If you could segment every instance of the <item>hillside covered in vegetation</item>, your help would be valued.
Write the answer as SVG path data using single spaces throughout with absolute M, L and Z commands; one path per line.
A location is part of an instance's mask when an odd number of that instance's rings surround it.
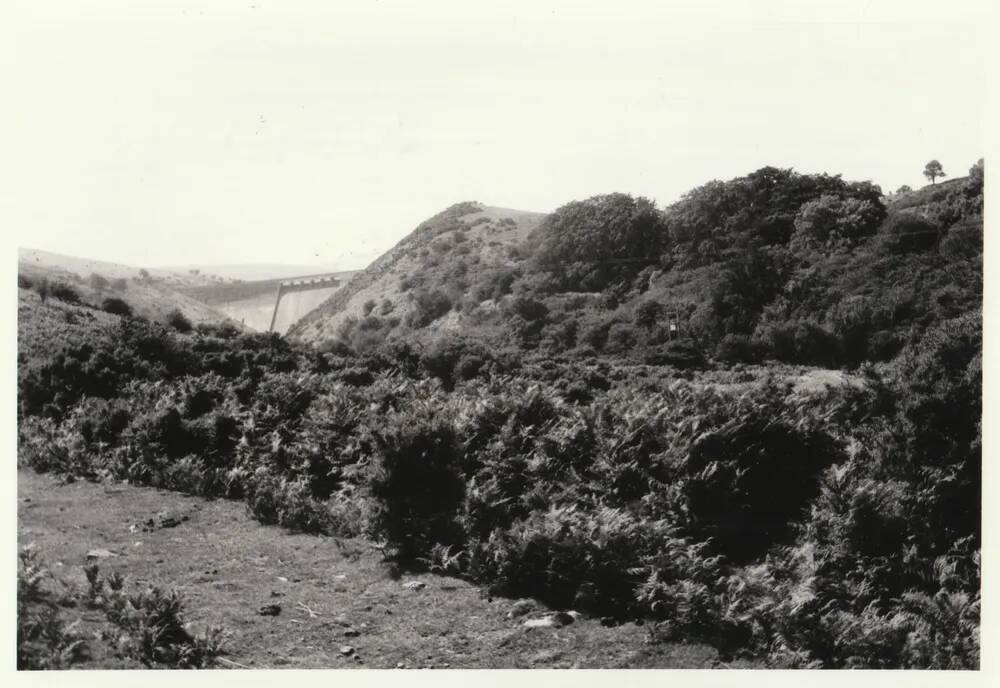
M 832 367 L 853 367 L 864 361 L 888 361 L 937 322 L 978 310 L 981 305 L 983 168 L 980 160 L 967 177 L 887 197 L 873 184 L 768 167 L 728 182 L 710 181 L 661 211 L 648 200 L 617 193 L 569 203 L 547 216 L 530 216 L 530 223 L 505 219 L 476 204 L 458 204 L 429 220 L 289 333 L 311 343 L 335 342 L 360 352 L 390 339 L 436 343 L 454 333 L 478 339 L 486 349 L 579 357 L 609 356 L 639 362 L 754 362 L 768 360 Z

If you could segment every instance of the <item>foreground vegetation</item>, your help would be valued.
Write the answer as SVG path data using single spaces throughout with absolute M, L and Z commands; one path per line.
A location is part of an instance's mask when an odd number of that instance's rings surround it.
M 861 368 L 864 383 L 803 397 L 762 368 L 725 373 L 691 372 L 689 364 L 648 366 L 604 358 L 502 355 L 455 338 L 424 348 L 395 344 L 359 354 L 341 346 L 325 352 L 299 348 L 280 338 L 205 326 L 184 332 L 135 318 L 98 319 L 60 351 L 19 352 L 19 462 L 70 478 L 121 479 L 213 497 L 242 499 L 256 519 L 301 531 L 370 536 L 399 567 L 419 567 L 470 578 L 497 595 L 526 595 L 615 621 L 642 617 L 658 640 L 695 639 L 711 643 L 725 656 L 758 658 L 774 666 L 969 668 L 979 664 L 981 433 L 981 315 L 972 312 L 933 324 L 888 366 Z M 27 303 L 20 327 L 38 322 L 55 304 Z
M 208 668 L 222 652 L 222 629 L 212 627 L 197 635 L 191 633 L 184 619 L 182 595 L 175 591 L 166 591 L 154 586 L 129 593 L 126 578 L 118 574 L 102 576 L 98 563 L 84 566 L 88 587 L 82 591 L 52 574 L 34 545 L 29 544 L 20 549 L 17 584 L 17 669 L 67 669 L 92 658 L 92 642 L 96 640 L 110 648 L 112 655 L 148 668 Z M 66 609 L 94 610 L 104 614 L 106 622 L 93 639 L 80 629 L 80 619 L 67 624 L 63 614 Z

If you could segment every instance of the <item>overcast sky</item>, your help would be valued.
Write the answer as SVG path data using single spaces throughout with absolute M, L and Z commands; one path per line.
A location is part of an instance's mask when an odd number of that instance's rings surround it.
M 568 201 L 617 190 L 646 196 L 664 205 L 709 179 L 729 179 L 768 164 L 873 181 L 887 190 L 923 184 L 923 164 L 936 157 L 951 176 L 961 176 L 984 152 L 987 30 L 969 2 L 907 3 L 881 14 L 868 3 L 828 2 L 829 13 L 803 15 L 794 2 L 499 3 L 472 11 L 468 2 L 295 3 L 276 0 L 26 3 L 16 9 L 12 98 L 15 232 L 21 245 L 142 266 L 202 263 L 320 263 L 362 267 L 431 215 L 462 200 L 547 212 Z

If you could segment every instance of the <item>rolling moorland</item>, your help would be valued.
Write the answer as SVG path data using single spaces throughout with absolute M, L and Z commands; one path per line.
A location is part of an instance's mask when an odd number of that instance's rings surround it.
M 61 290 L 63 297 L 101 307 L 106 300 L 112 300 L 111 308 L 122 310 L 124 303 L 130 312 L 150 320 L 165 321 L 175 311 L 193 323 L 218 323 L 228 320 L 227 316 L 207 303 L 181 293 L 185 289 L 222 282 L 222 278 L 198 272 L 180 273 L 164 270 L 137 268 L 121 264 L 85 259 L 33 249 L 21 248 L 19 252 L 18 269 L 19 286 L 47 293 L 49 285 Z
M 528 620 L 609 632 L 655 648 L 708 647 L 717 662 L 773 667 L 972 668 L 979 666 L 983 183 L 982 162 L 967 177 L 887 197 L 873 184 L 766 167 L 742 178 L 705 184 L 666 208 L 620 193 L 571 202 L 546 217 L 463 202 L 430 219 L 282 337 L 205 324 L 193 328 L 104 313 L 20 289 L 18 466 L 69 479 L 142 485 L 204 497 L 240 500 L 259 522 L 338 542 L 371 542 L 388 579 L 429 574 L 464 579 L 490 599 L 531 599 L 559 613 Z M 180 625 L 180 602 L 158 588 L 132 593 L 117 572 L 104 578 L 92 567 L 85 604 L 118 628 L 108 656 L 149 666 L 209 666 L 224 659 L 217 629 L 193 634 Z M 19 574 L 19 663 L 24 666 L 71 666 L 83 649 L 33 551 L 27 552 Z M 685 666 L 685 653 L 662 652 L 653 666 Z M 72 327 L 71 341 L 54 350 L 51 328 Z M 478 666 L 517 665 L 481 658 Z

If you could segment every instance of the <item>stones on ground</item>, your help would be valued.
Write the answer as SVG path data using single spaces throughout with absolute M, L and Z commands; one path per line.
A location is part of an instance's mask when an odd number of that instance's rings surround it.
M 421 590 L 427 587 L 425 582 L 419 581 L 411 581 L 406 583 L 401 586 L 405 589 L 412 590 Z
M 277 616 L 281 613 L 282 605 L 274 604 L 268 604 L 260 607 L 259 611 L 259 615 L 264 616 Z
M 615 627 L 621 624 L 616 618 L 609 616 L 605 616 L 600 619 L 600 622 L 603 627 Z
M 351 656 L 355 655 L 356 651 L 354 647 L 350 645 L 344 645 L 340 647 L 340 653 L 345 656 Z
M 346 637 L 356 637 L 360 636 L 360 631 L 356 629 L 352 628 L 348 628 L 342 633 Z
M 106 549 L 93 549 L 87 552 L 86 557 L 87 560 L 96 560 L 119 556 L 117 554 Z
M 405 663 L 401 662 L 397 662 L 396 665 L 396 669 L 405 669 L 406 667 Z
M 181 523 L 191 520 L 188 515 L 177 516 L 164 511 L 157 514 L 153 517 L 148 518 L 144 521 L 138 523 L 134 523 L 129 526 L 129 532 L 134 533 L 140 530 L 143 532 L 152 532 L 158 529 L 164 529 L 178 527 Z
M 571 624 L 575 621 L 575 615 L 566 612 L 558 611 L 540 617 L 526 620 L 523 625 L 528 628 L 549 627 L 556 628 Z

